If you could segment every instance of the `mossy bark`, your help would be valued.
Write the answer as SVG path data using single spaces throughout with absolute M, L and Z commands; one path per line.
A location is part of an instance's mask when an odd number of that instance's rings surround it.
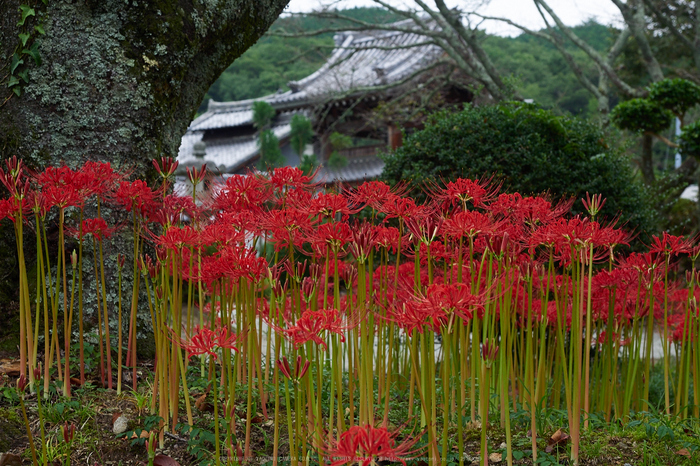
M 12 56 L 18 43 L 20 4 L 33 5 L 37 14 L 26 21 L 43 25 L 45 36 L 29 29 L 40 53 L 41 63 L 38 67 L 28 56 L 24 56 L 30 78 L 20 97 L 12 96 L 0 109 L 0 150 L 3 157 L 16 155 L 36 166 L 61 163 L 76 166 L 89 159 L 110 161 L 118 167 L 129 166 L 140 172 L 154 156 L 176 156 L 180 140 L 209 87 L 227 67 L 263 34 L 286 6 L 289 0 L 99 0 L 49 0 L 47 6 L 36 0 L 0 0 L 0 78 L 4 84 L 0 90 L 0 104 L 11 94 L 6 83 Z
M 77 168 L 87 160 L 110 161 L 115 168 L 148 178 L 152 158 L 164 156 L 176 157 L 181 139 L 209 87 L 232 62 L 257 41 L 280 14 L 289 0 L 58 0 L 0 0 L 0 160 L 17 155 L 32 169 L 62 164 Z M 16 299 L 16 251 L 12 226 L 7 219 L 0 226 L 0 270 L 7 271 L 0 275 L 0 306 Z M 12 78 L 12 55 L 34 45 L 41 59 L 39 65 L 27 54 L 22 55 L 24 62 L 14 72 L 28 71 L 28 83 L 23 82 L 21 96 L 16 96 L 8 86 Z M 86 257 L 85 300 L 87 318 L 96 311 L 96 297 L 92 280 L 91 257 Z M 114 241 L 105 253 L 108 275 L 114 275 L 116 252 L 129 252 L 127 237 Z M 25 26 L 19 26 L 21 5 L 32 7 L 36 15 L 27 17 Z M 108 277 L 108 302 L 116 301 L 116 281 Z M 21 32 L 31 34 L 25 47 L 19 47 Z M 102 215 L 123 215 L 104 207 Z M 125 277 L 124 289 L 129 290 L 131 277 Z M 38 24 L 45 31 L 43 35 L 35 28 Z

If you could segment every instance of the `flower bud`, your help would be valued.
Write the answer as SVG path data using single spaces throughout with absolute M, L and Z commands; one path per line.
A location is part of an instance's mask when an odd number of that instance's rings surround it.
M 17 381 L 16 380 L 17 389 L 20 393 L 24 393 L 26 387 L 28 383 L 28 381 L 25 375 L 21 374 Z
M 41 364 L 40 362 L 36 368 L 34 368 L 33 373 L 35 381 L 37 381 L 41 380 L 42 372 L 41 368 Z
M 75 269 L 77 268 L 78 256 L 76 251 L 75 248 L 72 252 L 70 257 L 71 261 L 72 268 Z
M 70 444 L 72 441 L 74 437 L 77 428 L 75 424 L 71 423 L 70 424 L 66 421 L 64 425 L 60 427 L 62 431 L 64 441 L 65 443 Z

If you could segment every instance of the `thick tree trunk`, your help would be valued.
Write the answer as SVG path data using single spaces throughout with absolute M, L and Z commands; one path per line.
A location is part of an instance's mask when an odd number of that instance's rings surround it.
M 109 161 L 120 167 L 131 166 L 140 171 L 155 156 L 176 156 L 181 138 L 207 90 L 232 61 L 258 40 L 286 6 L 289 0 L 227 0 L 211 1 L 75 0 L 49 1 L 47 6 L 37 0 L 0 0 L 0 120 L 0 153 L 3 157 L 17 155 L 35 166 L 65 162 L 74 167 L 89 159 Z M 7 87 L 12 77 L 28 70 L 28 84 L 21 79 L 22 94 L 18 97 Z M 36 15 L 27 17 L 25 26 L 17 26 L 22 17 L 20 7 L 23 3 L 34 9 Z M 35 44 L 42 63 L 38 66 L 29 54 L 20 53 Z M 12 57 L 16 50 L 24 62 L 11 73 Z M 21 46 L 20 33 L 30 33 L 26 46 Z M 35 24 L 43 26 L 45 36 L 34 29 Z
M 209 87 L 233 61 L 258 40 L 279 15 L 289 0 L 52 0 L 45 4 L 40 0 L 0 0 L 0 160 L 17 154 L 33 169 L 64 163 L 75 168 L 90 160 L 109 161 L 116 169 L 127 170 L 143 179 L 151 168 L 150 160 L 155 157 L 176 156 L 181 139 Z M 0 227 L 0 297 L 0 305 L 16 299 L 18 278 L 14 234 L 9 221 L 3 221 Z M 124 233 L 108 244 L 105 259 L 108 277 L 108 300 L 112 310 L 116 308 L 116 253 L 122 251 L 132 261 L 127 227 Z M 84 298 L 86 317 L 96 316 L 97 302 L 88 241 L 84 263 Z M 123 296 L 128 310 L 132 278 L 126 266 Z M 102 214 L 114 220 L 125 214 L 103 206 Z M 144 326 L 150 321 L 144 299 L 139 303 L 145 309 Z M 27 234 L 28 251 L 34 251 Z

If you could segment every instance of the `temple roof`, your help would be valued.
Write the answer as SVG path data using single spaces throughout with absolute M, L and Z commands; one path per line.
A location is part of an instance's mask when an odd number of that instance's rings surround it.
M 320 69 L 303 79 L 287 83 L 290 90 L 258 98 L 232 102 L 217 102 L 210 100 L 206 111 L 192 122 L 182 140 L 178 158 L 183 167 L 205 163 L 216 166 L 222 173 L 234 171 L 251 161 L 258 153 L 255 135 L 232 137 L 223 137 L 219 140 L 206 138 L 206 154 L 203 159 L 193 156 L 194 144 L 202 139 L 207 131 L 248 126 L 252 125 L 252 106 L 255 101 L 266 101 L 277 110 L 279 120 L 287 120 L 283 125 L 281 121 L 273 129 L 280 139 L 289 135 L 289 117 L 303 110 L 309 117 L 311 108 L 331 101 L 350 97 L 377 87 L 400 83 L 437 59 L 443 53 L 438 46 L 424 44 L 426 37 L 408 32 L 379 31 L 348 32 L 335 35 L 336 47 L 328 60 Z M 327 176 L 346 175 L 359 176 L 359 171 L 348 168 L 340 173 L 327 172 Z M 372 161 L 371 173 L 381 174 L 381 169 L 373 166 L 377 164 Z M 409 29 L 411 22 L 405 22 L 399 25 Z

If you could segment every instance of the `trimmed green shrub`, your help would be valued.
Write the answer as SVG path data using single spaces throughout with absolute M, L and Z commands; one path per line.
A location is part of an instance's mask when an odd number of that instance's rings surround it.
M 602 213 L 609 218 L 619 215 L 630 227 L 639 231 L 652 229 L 653 211 L 643 187 L 636 180 L 628 160 L 607 145 L 602 131 L 590 123 L 573 117 L 558 116 L 531 104 L 509 102 L 492 106 L 476 107 L 469 106 L 457 113 L 442 111 L 433 115 L 424 129 L 406 137 L 402 147 L 384 156 L 385 166 L 382 178 L 392 185 L 406 179 L 412 184 L 417 196 L 426 181 L 438 179 L 472 178 L 495 173 L 503 182 L 503 191 L 528 195 L 549 192 L 555 198 L 577 197 L 574 211 L 584 211 L 580 199 L 586 192 L 602 194 L 607 200 Z

